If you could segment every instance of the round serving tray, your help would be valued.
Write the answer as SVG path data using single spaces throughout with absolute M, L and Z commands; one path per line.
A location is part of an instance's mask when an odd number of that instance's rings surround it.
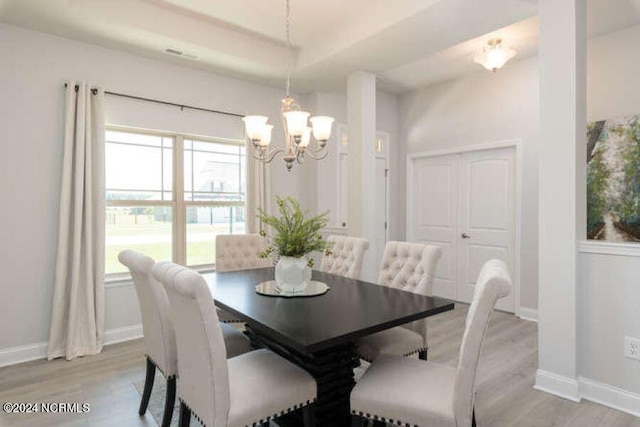
M 258 294 L 266 296 L 291 298 L 304 297 L 311 297 L 325 294 L 330 288 L 329 286 L 322 282 L 314 281 L 310 281 L 305 289 L 297 292 L 286 292 L 281 289 L 275 280 L 262 282 L 255 286 L 255 289 Z

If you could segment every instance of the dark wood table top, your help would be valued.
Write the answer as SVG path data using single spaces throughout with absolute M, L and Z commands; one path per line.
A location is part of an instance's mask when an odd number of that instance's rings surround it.
M 325 295 L 303 298 L 282 298 L 259 295 L 255 292 L 254 285 L 274 278 L 274 268 L 264 268 L 231 272 L 202 274 L 210 287 L 217 306 L 239 317 L 251 327 L 267 333 L 276 341 L 302 352 L 315 352 L 383 330 L 453 309 L 454 302 L 441 298 L 428 297 L 374 284 L 342 277 L 313 270 L 312 279 L 327 283 L 331 288 Z

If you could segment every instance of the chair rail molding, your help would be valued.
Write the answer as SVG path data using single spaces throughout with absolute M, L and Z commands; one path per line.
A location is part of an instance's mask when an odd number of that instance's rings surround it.
M 579 241 L 578 249 L 580 253 L 584 253 L 608 255 L 635 257 L 640 257 L 640 244 L 636 243 L 621 243 L 607 242 L 592 240 Z

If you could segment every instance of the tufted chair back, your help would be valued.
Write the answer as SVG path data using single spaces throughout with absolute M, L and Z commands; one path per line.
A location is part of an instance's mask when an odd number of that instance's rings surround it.
M 368 240 L 361 238 L 345 236 L 329 235 L 327 240 L 331 245 L 329 254 L 324 253 L 321 264 L 321 271 L 353 279 L 359 279 L 361 274 L 364 256 L 369 246 Z
M 437 246 L 414 243 L 392 241 L 387 243 L 383 256 L 378 282 L 381 285 L 429 296 L 431 295 L 435 276 L 436 265 L 441 256 L 441 249 Z
M 512 282 L 506 264 L 502 261 L 494 259 L 485 263 L 476 282 L 473 299 L 468 312 L 465 329 L 461 346 L 454 389 L 454 412 L 457 425 L 471 425 L 475 395 L 475 377 L 482 346 L 492 311 L 497 300 L 508 295 L 512 288 Z
M 177 372 L 177 361 L 176 348 L 173 324 L 169 312 L 169 303 L 163 287 L 152 277 L 151 270 L 155 263 L 152 258 L 132 250 L 126 250 L 119 253 L 118 260 L 128 268 L 132 276 L 141 311 L 143 327 L 143 337 L 146 354 L 163 373 L 168 378 L 175 376 Z M 162 266 L 168 263 L 158 263 Z
M 266 248 L 267 243 L 265 238 L 257 234 L 245 234 L 243 235 L 218 235 L 216 238 L 216 272 L 222 272 L 270 267 L 274 264 L 270 258 L 261 258 L 260 253 Z
M 396 242 L 392 241 L 387 243 L 383 256 L 378 283 L 382 285 L 427 296 L 431 296 L 438 259 L 442 256 L 442 251 L 438 246 L 404 242 Z M 423 339 L 423 347 L 428 349 L 428 336 L 427 332 L 428 320 L 424 318 L 402 326 L 421 335 Z
M 178 381 L 178 396 L 198 417 L 205 426 L 227 426 L 230 405 L 230 397 L 229 380 L 224 340 L 213 299 L 208 286 L 200 274 L 187 268 L 173 264 L 168 270 L 157 266 L 152 269 L 152 274 L 165 288 L 171 309 L 176 335 L 179 374 Z

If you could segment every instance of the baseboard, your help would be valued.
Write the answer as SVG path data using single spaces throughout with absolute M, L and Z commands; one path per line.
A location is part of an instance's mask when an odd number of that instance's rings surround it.
M 9 348 L 0 350 L 0 367 L 8 366 L 35 360 L 46 358 L 47 354 L 48 342 L 39 343 Z M 138 324 L 119 328 L 116 328 L 105 331 L 105 345 L 109 345 L 140 338 L 143 336 L 142 324 Z
M 21 346 L 0 350 L 0 367 L 8 366 L 34 360 L 46 358 L 48 343 L 44 341 L 43 343 L 39 343 Z
M 616 387 L 601 383 L 585 378 L 579 378 L 580 388 L 580 394 L 582 398 L 595 402 L 614 409 L 628 413 L 640 418 L 640 395 L 623 390 Z
M 141 338 L 143 335 L 143 331 L 142 324 L 133 325 L 119 328 L 116 328 L 105 331 L 105 335 L 104 344 L 109 345 L 131 340 Z
M 534 389 L 545 392 L 576 402 L 580 402 L 580 393 L 579 384 L 576 380 L 538 369 L 536 375 Z
M 531 321 L 536 322 L 538 321 L 538 311 L 539 310 L 521 306 L 519 309 L 519 318 L 523 320 Z

